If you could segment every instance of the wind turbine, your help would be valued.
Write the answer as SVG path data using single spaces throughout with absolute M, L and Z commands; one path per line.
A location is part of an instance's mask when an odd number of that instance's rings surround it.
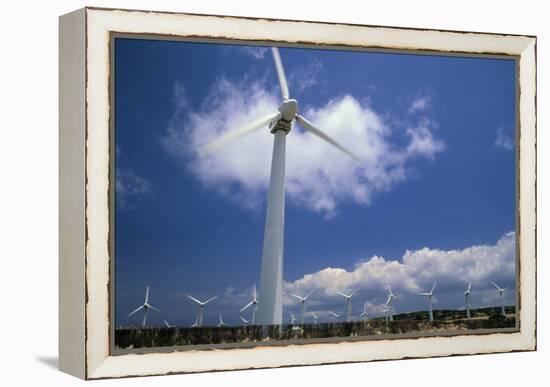
M 347 317 L 347 322 L 350 322 L 351 320 L 351 314 L 352 310 L 351 301 L 352 296 L 358 291 L 357 287 L 356 289 L 352 291 L 349 295 L 344 293 L 339 292 L 341 293 L 338 294 L 342 296 L 346 299 Z
M 222 316 L 223 315 L 219 314 L 219 322 L 217 326 L 218 327 L 223 327 L 227 325 L 223 322 Z
M 148 310 L 151 309 L 159 313 L 161 313 L 161 311 L 149 304 L 149 286 L 147 286 L 146 289 L 145 299 L 143 304 L 139 307 L 130 313 L 129 313 L 127 317 L 130 317 L 136 313 L 140 310 L 144 309 L 144 316 L 142 322 L 142 327 L 145 327 L 148 314 Z
M 465 299 L 465 305 L 466 309 L 467 319 L 470 319 L 471 317 L 470 309 L 471 303 L 471 287 L 472 283 L 470 282 L 468 286 L 466 291 L 464 291 Z
M 432 322 L 433 322 L 433 312 L 432 299 L 434 290 L 436 286 L 436 282 L 434 282 L 430 292 L 424 293 L 419 293 L 420 296 L 424 296 L 427 297 L 429 304 L 429 321 Z
M 389 283 L 386 283 L 388 288 L 389 293 L 388 294 L 388 298 L 385 304 L 385 305 L 388 309 L 389 313 L 389 320 L 392 321 L 393 321 L 393 301 L 394 299 L 398 299 L 398 297 L 394 295 L 390 286 Z
M 239 316 L 241 320 L 242 320 L 245 325 L 249 325 L 247 324 L 251 321 L 249 320 L 248 320 L 241 316 Z
M 256 325 L 256 314 L 258 307 L 258 303 L 255 284 L 254 283 L 253 290 L 253 297 L 251 301 L 239 311 L 242 312 L 249 308 L 249 307 L 254 306 L 253 310 L 252 311 L 252 325 Z
M 360 316 L 360 318 L 364 318 L 365 321 L 369 319 L 369 317 L 366 310 L 367 306 L 367 305 L 366 301 L 364 304 L 363 311 Z
M 296 319 L 292 312 L 290 312 L 290 317 L 291 319 L 290 324 L 293 325 L 294 325 L 294 324 L 296 320 Z
M 187 297 L 199 305 L 199 311 L 197 317 L 196 326 L 202 327 L 203 325 L 203 317 L 204 307 L 209 303 L 219 297 L 218 295 L 215 296 L 205 301 L 204 302 L 197 299 L 190 295 L 187 295 Z
M 303 325 L 306 311 L 306 304 L 308 299 L 313 292 L 313 290 L 312 290 L 304 297 L 294 294 L 290 293 L 292 294 L 290 295 L 300 300 L 301 306 L 301 325 Z
M 506 316 L 505 311 L 503 295 L 504 291 L 508 289 L 509 288 L 502 288 L 498 286 L 495 282 L 491 281 L 490 281 L 495 287 L 497 290 L 499 295 L 501 307 L 501 314 L 504 316 Z
M 310 313 L 312 316 L 314 320 L 314 325 L 317 325 L 318 315 L 314 312 L 310 312 Z
M 330 310 L 329 315 L 335 318 L 336 319 L 337 319 L 341 316 L 340 315 L 335 313 L 336 312 L 331 311 Z
M 290 98 L 289 91 L 283 66 L 278 48 L 272 46 L 272 53 L 274 60 L 282 96 L 282 102 L 277 111 L 260 118 L 239 129 L 234 130 L 219 137 L 198 152 L 203 154 L 213 152 L 232 141 L 260 129 L 268 129 L 274 136 L 271 170 L 267 204 L 260 278 L 260 301 L 258 311 L 258 324 L 263 325 L 282 324 L 283 308 L 283 264 L 285 189 L 286 137 L 291 130 L 294 123 L 298 123 L 302 128 L 317 136 L 355 159 L 360 159 L 331 138 L 298 113 L 298 100 Z

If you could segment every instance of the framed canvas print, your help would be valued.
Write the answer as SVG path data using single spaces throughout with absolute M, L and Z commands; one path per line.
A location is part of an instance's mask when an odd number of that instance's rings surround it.
M 536 37 L 526 36 L 139 11 L 87 8 L 60 17 L 60 369 L 84 379 L 136 376 L 536 350 Z

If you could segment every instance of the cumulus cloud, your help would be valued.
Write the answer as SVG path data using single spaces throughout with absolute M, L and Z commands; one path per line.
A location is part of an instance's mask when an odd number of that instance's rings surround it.
M 383 118 L 380 114 L 351 95 L 347 94 L 336 97 L 323 106 L 307 106 L 301 109 L 302 114 L 333 138 L 363 159 L 363 163 L 358 163 L 322 140 L 294 126 L 287 139 L 287 161 L 286 190 L 287 198 L 296 204 L 329 217 L 336 215 L 338 203 L 351 202 L 361 205 L 368 205 L 376 193 L 387 191 L 410 176 L 411 162 L 416 158 L 434 158 L 446 145 L 434 135 L 435 122 L 425 118 L 420 119 L 396 132 Z M 256 208 L 263 202 L 268 185 L 273 139 L 266 128 L 239 139 L 212 154 L 202 156 L 196 151 L 226 131 L 233 130 L 276 110 L 280 102 L 277 90 L 268 88 L 263 82 L 246 79 L 236 82 L 221 78 L 212 87 L 207 97 L 198 109 L 191 110 L 181 84 L 175 88 L 175 112 L 162 143 L 206 187 L 214 189 L 242 206 Z M 396 136 L 403 136 L 404 145 L 398 146 L 391 139 Z
M 321 61 L 317 59 L 313 59 L 310 63 L 295 69 L 290 73 L 289 80 L 289 86 L 291 90 L 296 90 L 301 92 L 314 87 L 319 87 L 324 83 L 320 77 L 325 70 L 324 66 Z
M 358 295 L 368 299 L 367 309 L 374 311 L 379 310 L 380 305 L 385 302 L 387 293 L 386 283 L 390 284 L 394 293 L 404 296 L 429 291 L 434 281 L 438 282 L 436 293 L 454 292 L 459 295 L 458 301 L 462 302 L 460 297 L 467 283 L 472 281 L 474 290 L 483 290 L 482 297 L 477 300 L 477 304 L 496 305 L 497 296 L 489 281 L 493 280 L 504 285 L 514 281 L 515 269 L 515 232 L 507 232 L 493 245 L 477 245 L 458 250 L 448 250 L 434 249 L 426 247 L 418 250 L 407 250 L 399 260 L 393 260 L 378 256 L 359 260 L 351 270 L 337 267 L 328 267 L 284 284 L 285 296 L 285 304 L 291 306 L 296 304 L 296 300 L 289 293 L 306 294 L 313 290 L 312 305 L 322 308 L 339 301 L 338 293 L 358 288 Z
M 497 130 L 495 145 L 496 146 L 506 150 L 510 150 L 514 149 L 514 141 L 511 136 L 510 136 L 506 133 L 502 127 Z
M 430 107 L 431 97 L 428 95 L 420 94 L 415 97 L 411 103 L 409 109 L 408 107 L 408 112 L 409 114 L 413 114 L 425 111 L 426 110 Z
M 134 201 L 141 196 L 150 192 L 152 187 L 150 182 L 146 179 L 137 175 L 132 169 L 122 168 L 117 168 L 115 173 L 116 177 L 115 183 L 116 195 L 116 202 L 120 209 L 130 209 L 134 208 Z

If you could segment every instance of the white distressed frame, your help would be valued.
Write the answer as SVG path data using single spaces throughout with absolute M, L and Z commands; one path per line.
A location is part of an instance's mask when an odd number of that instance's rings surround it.
M 60 114 L 60 148 L 72 146 L 81 151 L 60 160 L 62 175 L 64 163 L 76 160 L 85 161 L 85 170 L 75 172 L 79 178 L 76 185 L 61 178 L 60 192 L 80 200 L 80 207 L 64 210 L 80 219 L 83 214 L 84 232 L 85 251 L 78 251 L 79 245 L 72 245 L 73 250 L 65 254 L 70 225 L 65 228 L 61 224 L 60 265 L 60 366 L 65 371 L 86 379 L 288 366 L 423 357 L 502 352 L 536 349 L 536 37 L 412 29 L 196 15 L 172 13 L 88 8 L 60 17 L 60 42 L 77 49 L 77 56 L 67 60 L 61 43 L 60 54 L 61 65 L 65 64 L 68 80 L 61 82 L 61 102 L 66 94 L 85 83 L 85 109 L 70 109 L 61 103 Z M 152 34 L 178 38 L 195 37 L 308 44 L 416 51 L 441 51 L 451 53 L 512 55 L 519 57 L 519 158 L 518 226 L 519 256 L 519 332 L 407 339 L 308 344 L 231 349 L 195 350 L 165 353 L 110 355 L 109 300 L 109 174 L 110 108 L 109 103 L 110 37 L 111 33 Z M 68 137 L 66 125 L 81 135 Z M 85 180 L 85 198 L 78 191 Z M 83 281 L 86 281 L 70 283 L 69 278 L 79 278 Z M 79 82 L 68 85 L 73 78 Z

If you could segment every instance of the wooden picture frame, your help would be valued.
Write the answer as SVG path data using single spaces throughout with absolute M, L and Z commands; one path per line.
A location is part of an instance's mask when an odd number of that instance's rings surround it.
M 60 17 L 60 259 L 59 365 L 62 371 L 84 379 L 91 379 L 321 364 L 534 350 L 536 346 L 536 37 L 514 35 L 323 23 L 304 21 L 277 20 L 114 9 L 84 8 Z M 111 247 L 113 212 L 112 160 L 113 155 L 111 83 L 112 38 L 116 33 L 172 40 L 235 41 L 257 44 L 275 44 L 434 54 L 473 56 L 504 56 L 516 59 L 518 76 L 516 141 L 517 201 L 517 263 L 519 328 L 509 332 L 365 341 L 361 340 L 242 348 L 140 353 L 113 353 L 112 268 L 113 253 Z

